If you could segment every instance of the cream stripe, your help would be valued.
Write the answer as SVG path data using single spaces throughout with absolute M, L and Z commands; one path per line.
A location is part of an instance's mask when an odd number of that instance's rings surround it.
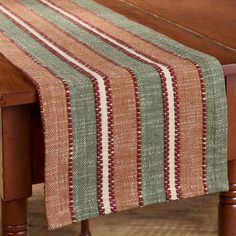
M 178 199 L 175 184 L 175 114 L 174 99 L 174 95 L 172 82 L 172 78 L 168 76 L 166 78 L 168 95 L 169 107 L 169 137 L 170 135 L 169 144 L 169 153 L 170 151 L 169 158 L 169 167 L 170 169 L 169 174 L 170 188 L 171 196 L 171 200 L 173 200 Z
M 78 23 L 109 41 L 125 50 L 131 54 L 147 62 L 147 63 L 151 63 L 156 65 L 162 69 L 164 73 L 167 80 L 168 97 L 169 107 L 169 119 L 170 131 L 169 129 L 170 141 L 169 139 L 170 148 L 169 150 L 170 154 L 169 159 L 170 157 L 170 172 L 169 174 L 171 197 L 173 200 L 178 198 L 177 196 L 175 184 L 175 129 L 175 117 L 174 102 L 174 98 L 172 82 L 172 77 L 168 68 L 165 66 L 149 59 L 141 54 L 118 42 L 112 38 L 96 29 L 95 29 L 85 22 L 79 19 L 75 16 L 67 12 L 51 3 L 46 0 L 39 0 L 48 6 L 52 8 L 69 18 Z
M 107 214 L 111 212 L 110 205 L 109 196 L 109 192 L 108 165 L 108 118 L 107 109 L 106 92 L 104 83 L 103 79 L 99 76 L 99 79 L 97 79 L 98 83 L 100 96 L 101 98 L 101 104 L 102 124 L 102 151 L 103 167 L 102 172 L 103 170 L 103 186 L 102 190 L 103 194 L 103 202 L 104 206 L 105 214 Z
M 80 63 L 75 59 L 66 53 L 50 42 L 28 25 L 16 16 L 10 12 L 2 6 L 0 6 L 0 10 L 1 10 L 6 14 L 13 19 L 19 24 L 26 29 L 35 36 L 42 41 L 48 46 L 54 50 L 69 61 L 81 68 L 90 74 L 96 79 L 98 83 L 101 100 L 102 125 L 102 146 L 103 168 L 103 196 L 105 213 L 107 214 L 111 212 L 110 205 L 109 197 L 108 178 L 108 119 L 107 112 L 106 91 L 104 81 L 102 76 L 88 68 L 84 65 Z

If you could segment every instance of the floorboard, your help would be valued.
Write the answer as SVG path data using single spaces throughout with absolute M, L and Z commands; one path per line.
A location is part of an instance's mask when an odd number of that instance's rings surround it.
M 141 209 L 137 209 L 109 215 L 91 220 L 91 228 L 94 236 L 217 236 L 217 195 L 212 195 L 203 197 L 190 199 L 152 206 Z M 80 228 L 79 224 L 72 225 L 59 230 L 49 231 L 47 229 L 44 206 L 43 195 L 43 185 L 36 185 L 34 188 L 34 195 L 29 204 L 30 231 L 30 235 L 39 236 L 78 236 L 78 232 Z

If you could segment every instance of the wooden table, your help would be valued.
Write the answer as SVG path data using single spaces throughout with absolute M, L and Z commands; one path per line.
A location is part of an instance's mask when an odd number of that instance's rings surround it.
M 4 236 L 17 235 L 27 236 L 27 198 L 31 196 L 32 192 L 32 184 L 43 182 L 44 152 L 42 129 L 36 89 L 29 83 L 25 75 L 8 62 L 4 57 L 0 55 L 0 99 L 2 131 L 1 133 L 2 151 L 2 227 Z M 185 0 L 179 1 L 171 0 L 167 1 L 159 0 L 95 0 L 133 20 L 152 28 L 170 37 L 191 47 L 207 53 L 216 57 L 223 64 L 236 63 L 236 13 L 235 15 L 236 3 L 234 0 L 217 1 L 211 0 Z M 227 79 L 227 90 L 229 118 L 228 147 L 230 191 L 227 193 L 221 194 L 219 212 L 219 235 L 224 236 L 229 236 L 236 235 L 236 126 L 235 122 L 236 118 L 236 71 L 235 66 L 229 66 L 224 68 Z M 89 235 L 88 221 L 82 222 L 82 231 L 81 235 Z

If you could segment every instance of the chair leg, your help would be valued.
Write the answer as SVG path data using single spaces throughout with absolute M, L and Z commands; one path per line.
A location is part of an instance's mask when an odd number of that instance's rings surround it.
M 27 236 L 27 199 L 19 199 L 21 200 L 7 201 L 3 201 L 3 199 L 1 203 L 2 213 L 2 236 Z
M 85 220 L 81 221 L 81 232 L 79 236 L 91 236 L 91 233 L 89 227 L 89 220 Z
M 218 235 L 221 236 L 232 236 L 236 235 L 236 160 L 234 160 L 228 162 L 229 174 L 229 180 L 230 188 L 228 192 L 222 193 L 220 194 L 219 211 L 219 215 L 218 220 L 219 218 L 219 224 Z

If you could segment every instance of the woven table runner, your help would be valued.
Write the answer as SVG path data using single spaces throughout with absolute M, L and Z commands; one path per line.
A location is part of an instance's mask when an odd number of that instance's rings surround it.
M 226 149 L 227 125 L 226 99 L 223 73 L 220 63 L 214 58 L 180 44 L 154 31 L 136 23 L 90 0 L 0 0 L 0 51 L 9 61 L 26 74 L 28 78 L 36 87 L 39 94 L 45 141 L 45 196 L 47 216 L 49 228 L 53 229 L 86 219 L 137 207 L 141 207 L 156 203 L 228 190 L 227 173 L 227 153 Z

